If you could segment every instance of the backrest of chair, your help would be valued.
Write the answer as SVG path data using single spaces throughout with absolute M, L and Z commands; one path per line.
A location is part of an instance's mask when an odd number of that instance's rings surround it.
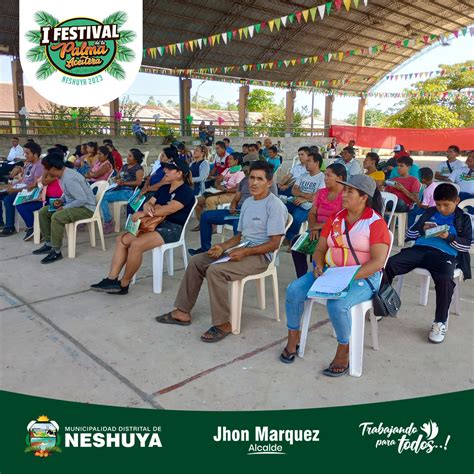
M 392 250 L 394 239 L 394 234 L 389 230 L 390 239 L 390 243 L 388 251 L 384 264 L 384 268 L 386 267 L 388 259 L 390 258 L 390 255 Z
M 280 240 L 280 244 L 277 250 L 276 249 L 273 253 L 272 261 L 270 262 L 270 266 L 275 264 L 278 253 L 285 238 L 286 233 L 293 222 L 293 217 L 292 215 L 288 213 L 287 221 L 285 227 L 285 235 L 282 236 Z
M 462 201 L 458 204 L 458 207 L 461 209 L 463 209 L 470 206 L 473 207 L 474 207 L 474 198 L 470 198 Z
M 96 208 L 93 217 L 96 217 L 99 212 L 100 214 L 100 205 L 104 195 L 107 190 L 110 184 L 106 181 L 99 181 L 94 183 L 91 186 L 91 190 L 97 189 L 97 191 L 95 195 L 96 201 Z
M 291 168 L 294 167 L 299 157 L 298 156 L 297 154 L 293 159 L 292 162 Z
M 186 229 L 190 219 L 191 219 L 193 213 L 196 206 L 198 202 L 197 198 L 195 198 L 195 201 L 189 213 L 185 223 L 182 229 L 182 230 L 179 241 L 180 241 L 184 240 L 185 234 Z
M 391 222 L 398 202 L 398 198 L 395 194 L 388 192 L 381 192 L 381 195 L 384 203 L 382 211 L 382 217 L 385 213 L 386 207 L 389 202 L 392 202 L 392 207 L 390 211 L 389 212 L 389 217 L 387 225 L 390 227 Z

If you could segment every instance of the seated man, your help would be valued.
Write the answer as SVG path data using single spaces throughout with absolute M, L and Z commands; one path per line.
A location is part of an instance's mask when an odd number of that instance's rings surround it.
M 292 196 L 291 191 L 294 184 L 297 178 L 298 178 L 307 172 L 306 165 L 308 159 L 309 147 L 300 147 L 298 150 L 298 155 L 299 161 L 289 170 L 288 174 L 284 176 L 278 185 L 278 191 L 280 195 Z
M 249 188 L 249 182 L 248 175 L 250 163 L 246 162 L 243 169 L 246 176 L 239 184 L 229 209 L 219 209 L 206 211 L 201 215 L 200 224 L 200 229 L 201 247 L 197 249 L 189 249 L 189 254 L 193 256 L 202 253 L 207 252 L 211 247 L 212 236 L 214 226 L 228 224 L 232 225 L 234 230 L 234 235 L 236 235 L 240 214 L 240 210 L 245 200 L 251 196 Z M 277 195 L 277 187 L 273 181 L 270 190 L 273 194 Z M 234 220 L 230 216 L 235 216 Z
M 472 230 L 470 217 L 457 207 L 459 201 L 457 190 L 450 183 L 440 183 L 434 191 L 434 199 L 437 206 L 427 209 L 417 222 L 406 233 L 408 240 L 415 240 L 415 246 L 403 249 L 399 253 L 393 256 L 388 261 L 386 267 L 387 278 L 391 283 L 395 276 L 405 274 L 416 268 L 423 268 L 429 271 L 435 283 L 436 301 L 435 317 L 428 338 L 431 343 L 442 343 L 445 337 L 447 318 L 455 284 L 453 279 L 456 266 L 461 267 L 465 279 L 471 279 L 470 258 L 469 254 Z M 429 237 L 424 236 L 427 229 L 441 225 L 449 225 L 449 230 L 437 236 Z
M 343 164 L 346 168 L 348 179 L 352 176 L 358 174 L 362 174 L 362 169 L 360 163 L 356 159 L 356 153 L 355 148 L 348 146 L 342 149 L 341 158 L 338 158 L 333 162 Z
M 324 178 L 324 174 L 320 169 L 323 162 L 322 155 L 310 152 L 308 156 L 308 160 L 306 164 L 307 172 L 298 178 L 292 189 L 293 198 L 289 198 L 286 204 L 288 210 L 293 217 L 293 222 L 286 234 L 287 241 L 291 242 L 295 236 L 299 234 L 299 230 L 302 223 L 306 221 L 316 193 L 319 189 L 325 187 Z
M 8 182 L 8 176 L 16 165 L 23 166 L 23 162 L 24 154 L 23 148 L 19 144 L 19 138 L 14 136 L 11 140 L 12 146 L 6 158 L 6 162 L 0 164 L 0 181 Z
M 65 166 L 64 159 L 60 154 L 52 152 L 48 154 L 41 162 L 50 175 L 59 179 L 63 193 L 62 204 L 53 212 L 49 211 L 49 206 L 44 206 L 39 212 L 40 227 L 44 242 L 43 246 L 32 253 L 36 255 L 47 254 L 41 261 L 42 264 L 49 264 L 62 259 L 61 248 L 66 224 L 74 222 L 79 220 L 91 218 L 94 213 L 96 206 L 96 199 L 90 187 L 83 176 L 76 171 Z
M 421 186 L 419 180 L 413 176 L 410 175 L 410 170 L 413 165 L 413 159 L 410 157 L 403 156 L 397 160 L 397 172 L 398 176 L 386 181 L 385 191 L 396 195 L 398 199 L 395 212 L 408 212 L 418 197 Z M 391 210 L 391 203 L 388 204 L 386 210 Z
M 474 151 L 470 151 L 468 155 L 464 166 L 455 170 L 450 174 L 449 179 L 452 182 L 458 185 L 460 189 L 459 196 L 461 201 L 468 199 L 474 198 Z
M 38 181 L 42 176 L 44 169 L 40 159 L 41 148 L 37 143 L 31 142 L 24 145 L 24 151 L 26 158 L 25 164 L 22 173 L 22 177 L 15 185 L 9 185 L 5 188 L 6 192 L 0 192 L 0 224 L 3 224 L 2 209 L 2 201 L 5 208 L 5 226 L 0 234 L 0 238 L 16 234 L 15 225 L 15 208 L 14 203 L 18 193 L 25 189 L 30 191 L 37 187 Z M 41 208 L 41 201 L 24 203 L 23 206 L 28 207 L 33 206 L 35 210 Z M 26 222 L 28 227 L 31 222 Z
M 456 170 L 465 166 L 463 162 L 458 159 L 460 152 L 460 148 L 456 145 L 452 145 L 447 148 L 446 156 L 447 160 L 442 162 L 439 164 L 435 173 L 435 179 L 438 181 L 449 181 L 449 176 Z
M 132 126 L 132 131 L 140 144 L 146 143 L 147 141 L 147 135 L 144 130 L 139 119 L 136 119 Z
M 157 322 L 187 326 L 191 323 L 191 313 L 205 277 L 208 281 L 212 321 L 212 327 L 201 336 L 201 341 L 210 343 L 219 341 L 231 333 L 230 310 L 228 295 L 228 282 L 239 280 L 249 275 L 261 273 L 266 270 L 272 257 L 272 253 L 279 248 L 287 220 L 287 211 L 279 199 L 270 192 L 273 175 L 271 164 L 259 161 L 252 164 L 250 168 L 249 183 L 251 196 L 243 203 L 238 228 L 238 234 L 224 243 L 213 246 L 208 252 L 197 255 L 191 258 L 182 281 L 176 298 L 174 310 L 156 318 Z M 226 250 L 231 260 L 223 263 L 212 264 L 223 255 Z M 242 243 L 248 244 L 243 248 L 233 248 Z
M 281 165 L 282 163 L 282 158 L 279 154 L 278 156 L 278 151 L 277 147 L 272 145 L 268 149 L 268 156 L 266 159 L 274 168 L 274 172 L 276 172 Z

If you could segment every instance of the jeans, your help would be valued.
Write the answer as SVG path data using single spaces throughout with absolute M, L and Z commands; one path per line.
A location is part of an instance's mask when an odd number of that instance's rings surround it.
M 144 132 L 138 131 L 136 133 L 135 131 L 135 136 L 140 143 L 146 143 L 147 141 L 147 136 Z
M 44 203 L 41 201 L 32 201 L 17 206 L 17 211 L 21 216 L 25 224 L 28 229 L 33 227 L 34 223 L 34 212 L 42 208 Z
M 297 206 L 290 202 L 285 204 L 289 212 L 293 217 L 293 221 L 286 234 L 286 238 L 291 242 L 295 236 L 299 234 L 299 230 L 301 226 L 307 219 L 309 211 Z
M 348 293 L 345 298 L 327 300 L 327 310 L 337 336 L 337 339 L 340 344 L 348 344 L 350 339 L 351 331 L 351 316 L 350 311 L 352 307 L 364 301 L 371 299 L 373 294 L 372 290 L 366 280 L 354 280 L 350 286 Z M 315 280 L 313 272 L 308 272 L 307 274 L 294 281 L 288 286 L 286 294 L 286 308 L 287 326 L 289 330 L 299 330 L 305 302 L 307 298 L 307 294 Z M 376 272 L 368 278 L 376 290 L 380 287 L 380 272 Z
M 200 224 L 200 229 L 201 249 L 208 251 L 211 247 L 212 235 L 212 226 L 217 225 L 232 224 L 234 231 L 234 235 L 237 234 L 238 218 L 231 221 L 224 220 L 225 217 L 231 214 L 229 210 L 223 209 L 222 210 L 218 209 L 219 210 L 206 211 L 201 215 Z
M 2 215 L 2 207 L 1 203 L 2 201 L 5 208 L 5 226 L 7 229 L 14 228 L 15 214 L 15 207 L 13 204 L 17 194 L 16 193 L 10 194 L 4 193 L 0 193 L 0 222 L 3 222 Z
M 291 186 L 284 190 L 278 189 L 278 194 L 279 196 L 283 195 L 284 196 L 291 197 L 292 195 L 292 186 Z
M 108 222 L 112 221 L 112 216 L 109 210 L 109 203 L 121 201 L 128 201 L 132 195 L 134 191 L 131 189 L 122 189 L 120 190 L 115 190 L 107 191 L 104 195 L 100 207 L 104 221 L 104 222 Z

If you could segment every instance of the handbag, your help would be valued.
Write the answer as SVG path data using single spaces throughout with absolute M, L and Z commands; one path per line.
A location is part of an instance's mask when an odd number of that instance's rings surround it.
M 141 233 L 151 232 L 155 231 L 156 227 L 160 224 L 165 220 L 165 216 L 146 216 L 140 219 L 140 223 L 137 235 Z
M 377 292 L 368 278 L 365 279 L 369 285 L 373 293 L 373 311 L 375 316 L 380 316 L 384 317 L 387 316 L 396 317 L 397 313 L 401 306 L 401 301 L 399 296 L 393 287 L 387 281 L 385 270 L 382 268 L 382 282 Z M 361 264 L 353 248 L 346 225 L 345 233 L 351 253 L 357 265 Z

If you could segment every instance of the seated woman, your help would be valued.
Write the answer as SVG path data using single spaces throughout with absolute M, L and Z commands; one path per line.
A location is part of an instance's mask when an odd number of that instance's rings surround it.
M 347 172 L 345 166 L 341 164 L 337 163 L 327 166 L 324 181 L 326 187 L 317 191 L 311 208 L 308 215 L 308 229 L 310 233 L 310 240 L 318 239 L 321 229 L 330 216 L 342 209 L 342 196 L 343 186 L 340 181 L 346 181 L 347 177 Z M 297 276 L 299 278 L 307 273 L 308 269 L 307 254 L 296 251 L 291 251 Z M 299 238 L 299 235 L 293 239 L 292 244 Z
M 94 183 L 98 181 L 107 181 L 111 175 L 114 171 L 114 160 L 111 152 L 108 147 L 104 146 L 99 146 L 97 152 L 97 160 L 92 167 L 89 172 L 87 172 L 85 176 L 89 183 L 90 184 Z
M 198 223 L 205 206 L 207 210 L 213 210 L 217 209 L 218 205 L 223 204 L 231 203 L 237 191 L 239 183 L 245 178 L 245 174 L 242 170 L 242 165 L 243 157 L 242 153 L 234 152 L 233 154 L 229 155 L 228 160 L 229 167 L 223 170 L 221 174 L 219 174 L 214 183 L 214 188 L 221 192 L 212 195 L 200 196 L 198 199 L 198 203 L 195 209 L 196 218 Z M 191 230 L 194 231 L 199 231 L 199 225 Z
M 163 163 L 168 183 L 160 188 L 156 193 L 145 205 L 143 210 L 132 215 L 134 222 L 147 216 L 162 216 L 166 218 L 156 227 L 155 231 L 141 233 L 138 237 L 127 232 L 118 236 L 110 269 L 108 276 L 98 283 L 90 286 L 93 291 L 103 291 L 115 294 L 127 294 L 131 280 L 141 266 L 143 255 L 145 251 L 179 240 L 184 225 L 194 204 L 195 200 L 192 188 L 192 183 L 188 164 L 182 158 L 177 158 L 167 163 Z M 125 267 L 121 280 L 118 279 L 121 271 Z
M 85 151 L 86 151 L 85 155 L 81 157 L 80 161 L 79 166 L 74 165 L 79 173 L 85 176 L 90 170 L 94 165 L 98 159 L 97 155 L 98 149 L 98 144 L 95 142 L 88 142 L 85 146 Z
M 210 172 L 210 165 L 207 159 L 208 157 L 208 148 L 204 145 L 197 145 L 194 151 L 193 160 L 190 165 L 190 170 L 192 174 L 192 178 L 194 185 L 194 192 L 195 196 L 199 195 L 204 193 L 205 189 L 205 182 Z
M 117 186 L 109 190 L 104 195 L 100 207 L 104 221 L 104 234 L 113 233 L 115 224 L 109 209 L 109 204 L 113 202 L 124 201 L 128 201 L 132 195 L 136 186 L 141 185 L 143 178 L 144 172 L 141 164 L 144 156 L 142 152 L 136 148 L 132 148 L 127 155 L 127 162 L 123 167 L 117 178 L 114 180 Z
M 316 278 L 322 275 L 326 266 L 345 266 L 356 265 L 358 260 L 361 266 L 354 280 L 349 287 L 348 293 L 344 298 L 327 300 L 327 310 L 337 336 L 338 345 L 335 357 L 323 374 L 332 377 L 337 377 L 347 373 L 349 365 L 349 343 L 351 332 L 351 307 L 371 298 L 380 285 L 380 271 L 384 265 L 390 243 L 389 231 L 385 222 L 380 214 L 382 207 L 382 199 L 374 180 L 367 176 L 358 174 L 351 177 L 348 182 L 343 182 L 344 187 L 342 200 L 343 209 L 329 218 L 323 228 L 314 257 L 314 272 L 310 272 L 290 284 L 287 289 L 286 300 L 286 309 L 288 333 L 287 345 L 280 356 L 282 362 L 293 363 L 297 352 L 300 333 L 300 322 L 307 294 Z M 355 257 L 350 249 L 349 240 L 354 250 Z

